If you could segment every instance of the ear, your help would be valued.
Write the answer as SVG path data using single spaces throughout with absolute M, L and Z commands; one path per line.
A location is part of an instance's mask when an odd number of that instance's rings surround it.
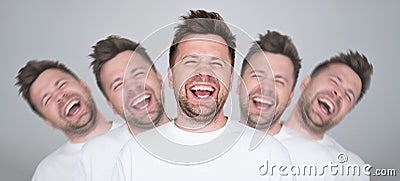
M 157 71 L 156 75 L 158 80 L 161 82 L 161 86 L 163 89 L 164 85 L 163 79 L 161 74 Z
M 92 93 L 91 89 L 90 89 L 86 83 L 82 80 L 80 80 L 80 84 L 90 93 Z
M 44 121 L 47 125 L 51 127 L 55 130 L 58 130 L 58 128 L 50 121 L 46 119 Z
M 229 88 L 229 92 L 233 91 L 232 90 L 233 83 L 234 75 L 235 74 L 231 73 L 230 80 L 229 84 L 230 82 Z
M 114 105 L 108 100 L 107 101 L 108 106 L 112 109 L 114 114 L 117 115 L 119 115 Z
M 294 92 L 293 90 L 290 94 L 288 102 L 286 106 L 287 109 L 290 105 L 294 96 Z
M 170 67 L 168 67 L 168 82 L 169 88 L 173 89 L 173 82 L 172 71 Z
M 300 86 L 300 90 L 302 93 L 307 86 L 311 80 L 311 78 L 308 74 L 308 76 L 304 78 Z
M 240 93 L 240 87 L 242 86 L 242 82 L 241 77 L 238 77 L 237 81 L 236 92 L 239 96 Z

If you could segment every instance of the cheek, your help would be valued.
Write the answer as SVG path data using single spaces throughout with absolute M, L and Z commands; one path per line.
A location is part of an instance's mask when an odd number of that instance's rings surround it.
M 177 72 L 172 75 L 173 79 L 173 87 L 177 87 L 177 88 L 181 87 L 184 83 L 189 77 L 189 74 L 187 74 L 183 72 Z
M 226 80 L 230 80 L 230 78 L 232 74 L 231 69 L 229 68 L 225 68 L 221 70 L 220 69 L 216 70 L 213 71 L 214 74 L 219 78 Z
M 289 88 L 281 87 L 277 86 L 275 89 L 276 96 L 282 101 L 287 101 L 289 98 L 291 91 Z
M 342 115 L 345 115 L 351 111 L 352 107 L 350 104 L 346 103 L 344 103 L 342 111 Z
M 123 99 L 122 94 L 122 88 L 121 90 L 111 94 L 110 96 L 110 100 L 114 105 L 118 106 L 122 106 Z
M 58 112 L 59 112 L 57 107 L 54 104 L 53 106 L 49 106 L 45 109 L 42 109 L 41 111 L 45 118 L 49 118 L 51 120 L 53 118 L 57 117 Z

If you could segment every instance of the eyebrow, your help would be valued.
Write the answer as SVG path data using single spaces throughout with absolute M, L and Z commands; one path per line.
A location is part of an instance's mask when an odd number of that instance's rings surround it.
M 190 58 L 198 58 L 200 56 L 196 55 L 188 55 L 186 56 L 181 59 Z

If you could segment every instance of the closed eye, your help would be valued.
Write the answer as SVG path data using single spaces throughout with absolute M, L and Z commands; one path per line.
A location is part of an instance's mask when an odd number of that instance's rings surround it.
M 278 85 L 280 85 L 284 86 L 288 84 L 289 84 L 288 78 L 287 80 L 284 76 L 283 76 L 279 74 L 275 74 L 277 75 L 274 75 L 275 83 Z
M 276 81 L 275 79 L 275 83 L 278 85 L 280 85 L 284 86 L 285 84 L 285 82 L 277 79 Z
M 55 86 L 60 89 L 66 86 L 67 82 L 67 79 L 65 78 L 63 78 L 55 82 Z
M 114 89 L 114 91 L 118 89 L 122 86 L 122 82 L 117 82 L 113 84 L 112 89 L 113 91 Z
M 218 58 L 212 58 L 211 64 L 215 67 L 219 67 L 217 68 L 222 67 L 225 65 L 225 61 Z
M 59 88 L 63 88 L 67 83 L 66 82 L 62 82 L 59 86 Z
M 251 75 L 252 78 L 258 78 L 263 77 L 258 73 L 252 72 Z
M 183 64 L 188 65 L 193 65 L 197 63 L 198 57 L 196 56 L 187 56 L 189 57 L 185 57 L 182 61 Z
M 334 85 L 338 85 L 338 80 L 334 78 L 330 78 L 330 80 Z
M 47 94 L 45 94 L 42 100 L 42 104 L 43 106 L 47 106 L 47 105 L 49 102 L 51 98 L 52 97 Z
M 146 73 L 142 72 L 138 72 L 132 76 L 135 78 L 137 78 L 142 76 Z
M 354 96 L 353 91 L 349 90 L 346 92 L 346 96 L 347 98 L 351 103 L 354 99 Z

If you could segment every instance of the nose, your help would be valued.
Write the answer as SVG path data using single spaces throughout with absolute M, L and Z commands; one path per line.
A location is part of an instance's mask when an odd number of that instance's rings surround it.
M 137 94 L 141 92 L 145 91 L 145 81 L 139 81 L 131 80 L 129 81 L 125 81 L 123 85 L 123 91 L 124 91 L 123 95 L 126 96 L 129 94 Z
M 55 96 L 57 103 L 61 103 L 66 96 L 66 93 L 63 91 L 59 91 L 55 93 L 57 94 Z
M 275 87 L 274 80 L 269 78 L 260 78 L 259 77 L 258 82 L 263 89 L 275 89 Z
M 339 86 L 337 87 L 333 90 L 333 94 L 338 97 L 343 97 L 344 93 L 344 88 L 343 88 Z
M 195 72 L 193 73 L 201 75 L 207 75 L 214 76 L 214 73 L 211 66 L 210 66 L 209 62 L 205 61 L 201 61 L 196 68 Z

